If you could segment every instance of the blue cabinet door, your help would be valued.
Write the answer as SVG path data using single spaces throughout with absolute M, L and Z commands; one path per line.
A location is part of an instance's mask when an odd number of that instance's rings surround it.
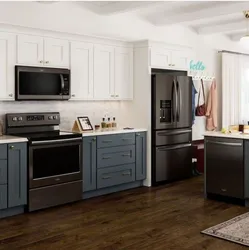
M 7 207 L 7 185 L 0 185 L 0 209 L 6 209 Z
M 12 144 L 8 144 L 8 207 L 14 207 L 27 204 L 27 144 L 25 143 L 14 143 Z
M 97 152 L 96 137 L 84 137 L 83 140 L 83 192 L 94 190 L 96 189 L 96 180 L 97 176 L 96 171 L 96 164 Z
M 136 133 L 136 180 L 142 180 L 146 178 L 146 157 L 147 159 L 146 150 L 147 145 L 146 141 L 146 137 L 147 133 L 145 132 L 139 132 L 141 133 Z

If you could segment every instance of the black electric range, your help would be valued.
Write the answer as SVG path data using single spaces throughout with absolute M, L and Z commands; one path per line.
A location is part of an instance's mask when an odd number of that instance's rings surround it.
M 6 114 L 6 134 L 28 138 L 28 197 L 28 210 L 32 211 L 79 200 L 82 198 L 82 163 L 83 159 L 82 144 L 82 134 L 64 131 L 60 131 L 59 127 L 60 123 L 60 114 L 57 112 L 47 112 L 45 113 L 16 113 Z

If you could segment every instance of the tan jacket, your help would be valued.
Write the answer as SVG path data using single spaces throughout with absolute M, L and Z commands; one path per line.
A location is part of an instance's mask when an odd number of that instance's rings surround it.
M 217 127 L 217 89 L 216 80 L 213 80 L 212 84 L 211 85 L 208 97 L 206 112 L 206 118 L 207 116 L 206 123 L 206 129 L 210 131 L 215 130 Z

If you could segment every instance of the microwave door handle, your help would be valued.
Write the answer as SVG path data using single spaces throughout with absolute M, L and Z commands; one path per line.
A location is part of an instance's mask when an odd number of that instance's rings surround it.
M 62 94 L 61 92 L 62 95 L 64 90 L 65 84 L 64 79 L 62 74 L 60 74 L 61 82 L 61 90 Z

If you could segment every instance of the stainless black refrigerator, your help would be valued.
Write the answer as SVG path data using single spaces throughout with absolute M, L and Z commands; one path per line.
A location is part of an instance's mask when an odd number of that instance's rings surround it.
M 169 182 L 190 177 L 192 174 L 192 149 L 191 151 L 192 141 L 192 78 L 185 76 L 180 76 L 176 74 L 162 73 L 152 74 L 152 185 L 156 185 L 165 182 Z

